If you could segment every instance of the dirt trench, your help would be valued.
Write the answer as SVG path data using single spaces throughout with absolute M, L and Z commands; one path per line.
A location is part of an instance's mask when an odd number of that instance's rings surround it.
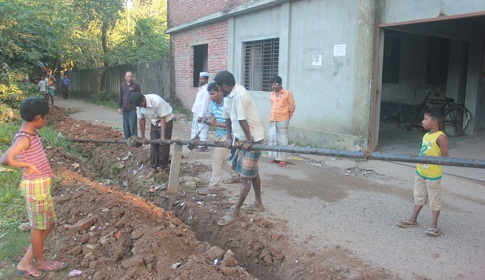
M 55 242 L 49 247 L 52 254 L 57 254 L 57 258 L 71 263 L 70 270 L 78 269 L 83 272 L 83 276 L 93 279 L 250 279 L 254 278 L 265 279 L 395 279 L 390 273 L 381 269 L 376 269 L 351 256 L 339 246 L 316 253 L 307 251 L 297 245 L 285 234 L 288 230 L 284 221 L 266 219 L 256 213 L 246 213 L 242 220 L 225 227 L 218 226 L 216 220 L 233 205 L 229 197 L 222 193 L 215 196 L 199 196 L 196 190 L 204 185 L 199 175 L 210 170 L 210 166 L 187 160 L 182 162 L 179 192 L 175 195 L 168 195 L 165 190 L 168 174 L 161 174 L 148 179 L 148 152 L 146 148 L 133 148 L 118 144 L 110 145 L 87 143 L 79 146 L 79 152 L 87 162 L 56 148 L 47 149 L 56 173 L 62 178 L 59 186 L 54 192 L 59 223 L 52 238 Z M 120 132 L 69 118 L 64 110 L 54 106 L 50 118 L 65 137 L 83 139 L 121 139 Z

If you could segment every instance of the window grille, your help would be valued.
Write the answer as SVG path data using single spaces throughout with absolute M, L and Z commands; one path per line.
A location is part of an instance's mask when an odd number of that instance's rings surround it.
M 271 91 L 270 79 L 278 74 L 279 50 L 279 38 L 274 39 L 262 40 L 258 41 L 246 42 L 244 44 L 244 62 L 243 77 L 244 85 L 248 90 L 261 91 Z

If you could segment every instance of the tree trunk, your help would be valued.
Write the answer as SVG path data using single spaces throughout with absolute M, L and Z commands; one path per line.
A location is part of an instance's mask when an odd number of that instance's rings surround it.
M 102 26 L 102 35 L 101 33 L 102 39 L 102 45 L 104 57 L 103 60 L 104 67 L 100 69 L 98 75 L 97 80 L 97 84 L 98 94 L 102 94 L 104 89 L 104 83 L 105 75 L 108 70 L 109 64 L 107 60 L 108 48 L 108 44 L 107 46 L 108 37 L 107 39 L 108 33 L 109 23 L 105 21 L 103 21 Z
M 104 89 L 104 85 L 105 75 L 108 71 L 109 68 L 107 67 L 102 67 L 104 68 L 100 68 L 100 70 L 99 70 L 96 83 L 96 87 L 98 91 L 97 94 L 103 94 Z

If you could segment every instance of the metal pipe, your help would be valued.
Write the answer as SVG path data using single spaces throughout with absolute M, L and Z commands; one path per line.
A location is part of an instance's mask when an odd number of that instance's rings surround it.
M 467 167 L 478 168 L 485 168 L 485 160 L 479 160 L 448 157 L 439 157 L 415 155 L 372 152 L 364 151 L 353 151 L 326 149 L 299 147 L 279 146 L 255 144 L 249 150 L 260 151 L 268 151 L 318 155 L 349 158 L 368 160 L 369 159 L 387 161 L 394 161 L 414 163 L 432 164 Z M 147 140 L 147 144 L 165 144 L 194 145 L 226 148 L 225 143 L 212 141 L 202 142 L 191 140 L 178 140 Z M 127 144 L 127 140 L 98 140 L 76 139 L 66 139 L 70 141 L 85 143 L 102 143 L 123 144 Z M 133 142 L 141 146 L 143 143 L 140 137 Z

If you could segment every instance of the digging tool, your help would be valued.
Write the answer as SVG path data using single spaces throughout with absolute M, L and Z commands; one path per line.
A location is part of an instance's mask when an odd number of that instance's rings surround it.
M 198 146 L 200 140 L 199 136 L 200 134 L 205 128 L 209 123 L 210 122 L 206 119 L 204 119 L 204 125 L 202 127 L 190 141 L 193 141 L 193 144 L 189 144 L 188 147 L 189 150 L 192 150 Z

